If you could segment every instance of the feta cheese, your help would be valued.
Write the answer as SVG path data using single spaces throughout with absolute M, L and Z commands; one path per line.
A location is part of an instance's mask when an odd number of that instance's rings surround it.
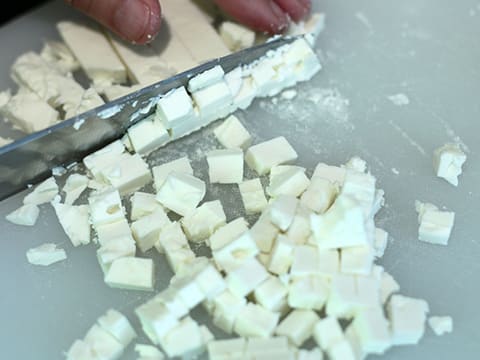
M 284 312 L 287 307 L 287 300 L 288 290 L 286 286 L 275 276 L 269 276 L 267 279 L 254 289 L 254 297 L 256 302 L 261 305 L 265 308 L 274 312 Z
M 224 71 L 220 65 L 217 65 L 195 76 L 189 80 L 188 85 L 188 91 L 192 93 L 193 92 L 203 89 L 212 85 L 222 80 L 225 74 Z
M 109 333 L 119 342 L 125 347 L 129 345 L 130 343 L 137 335 L 135 331 L 127 318 L 122 314 L 118 311 L 113 309 L 109 309 L 105 314 L 98 318 L 98 323 L 101 328 Z
M 247 340 L 243 338 L 234 338 L 228 339 L 216 340 L 208 343 L 207 347 L 208 351 L 208 358 L 211 360 L 239 360 L 244 359 Z
M 95 357 L 102 359 L 117 359 L 122 355 L 124 350 L 124 346 L 112 335 L 101 327 L 96 324 L 90 328 L 85 337 L 85 342 L 90 346 Z
M 219 33 L 226 46 L 233 52 L 234 52 L 250 47 L 254 44 L 255 40 L 255 32 L 248 28 L 242 25 L 235 22 L 229 21 L 223 21 L 219 27 Z
M 354 351 L 350 343 L 345 339 L 343 339 L 333 344 L 329 350 L 327 352 L 329 359 L 334 360 L 354 360 L 356 359 Z
M 191 318 L 188 316 L 183 319 L 163 337 L 160 339 L 160 343 L 163 349 L 169 358 L 181 357 L 184 358 L 192 358 L 199 355 L 205 350 L 206 346 L 200 326 Z M 184 340 L 188 338 L 188 342 Z
M 243 203 L 246 214 L 250 214 L 257 213 L 262 211 L 266 208 L 268 204 L 261 182 L 259 178 L 248 180 L 238 184 Z
M 304 210 L 302 206 L 297 207 L 297 214 L 295 214 L 293 221 L 286 233 L 287 237 L 293 242 L 297 245 L 302 245 L 307 243 L 309 238 L 311 235 L 311 229 L 310 225 L 309 212 Z
M 92 224 L 96 228 L 100 225 L 111 223 L 124 219 L 125 215 L 118 190 L 112 188 L 108 188 L 102 192 L 96 194 L 89 197 L 88 200 L 90 208 L 90 215 Z
M 244 77 L 242 82 L 241 87 L 237 94 L 235 96 L 233 102 L 235 107 L 240 108 L 238 109 L 244 110 L 248 108 L 256 97 L 258 93 L 258 89 L 252 77 L 248 76 L 249 77 Z
M 370 245 L 361 246 L 351 247 L 341 249 L 340 254 L 341 260 L 340 264 L 340 268 L 341 272 L 345 273 L 361 275 L 368 275 L 371 273 L 374 260 L 374 251 Z
M 352 325 L 356 332 L 363 353 L 370 354 L 384 354 L 386 350 L 392 346 L 392 342 L 389 327 L 389 323 L 384 316 L 383 307 L 379 306 L 367 309 L 364 309 L 355 315 Z
M 8 221 L 15 224 L 25 226 L 34 226 L 38 218 L 40 211 L 39 206 L 32 204 L 26 204 L 6 215 L 5 218 Z
M 268 273 L 262 264 L 255 258 L 249 258 L 242 263 L 239 267 L 229 272 L 226 278 L 227 287 L 233 294 L 242 297 L 246 296 L 252 292 L 255 288 L 268 278 Z
M 300 203 L 307 208 L 317 213 L 321 214 L 327 211 L 331 206 L 334 202 L 338 194 L 338 187 L 328 180 L 319 176 L 313 176 L 311 180 L 309 185 L 305 191 L 301 196 Z
M 184 248 L 190 248 L 186 237 L 182 229 L 180 222 L 172 222 L 165 225 L 161 230 L 159 236 L 158 241 L 155 245 L 156 249 L 161 253 L 164 252 L 167 254 L 175 250 L 178 250 Z
M 280 336 L 286 336 L 295 346 L 299 347 L 312 335 L 313 329 L 320 317 L 312 310 L 302 310 L 296 309 L 291 312 L 280 322 L 275 331 L 276 334 Z
M 103 246 L 111 241 L 116 239 L 120 237 L 130 238 L 134 244 L 134 242 L 131 231 L 130 226 L 127 221 L 125 217 L 121 217 L 116 221 L 106 223 L 95 226 L 95 230 L 97 234 L 97 239 L 99 244 Z
M 245 233 L 216 251 L 211 252 L 218 267 L 228 272 L 235 269 L 249 259 L 255 257 L 259 252 L 259 250 L 249 231 Z
M 130 219 L 133 221 L 137 220 L 154 212 L 160 208 L 162 208 L 161 204 L 156 200 L 155 194 L 137 191 L 131 196 L 130 201 L 131 206 L 130 211 Z
M 88 177 L 77 173 L 73 173 L 68 177 L 64 186 L 62 190 L 65 194 L 65 204 L 72 205 L 80 196 L 83 192 L 88 186 L 89 181 Z
M 458 144 L 448 143 L 440 147 L 435 150 L 433 156 L 433 165 L 435 172 L 437 176 L 444 179 L 454 186 L 458 186 L 458 177 L 462 172 L 462 167 L 466 160 L 466 154 L 463 152 Z
M 102 178 L 102 170 L 118 161 L 121 155 L 125 152 L 125 148 L 121 140 L 117 140 L 87 156 L 83 159 L 83 163 L 85 166 L 93 176 L 93 177 L 99 181 L 106 182 L 106 179 Z
M 163 184 L 157 192 L 157 200 L 165 207 L 180 215 L 185 216 L 197 207 L 197 206 L 204 197 L 206 190 L 205 183 L 201 180 L 191 175 L 174 171 L 173 170 L 167 177 Z
M 190 241 L 199 242 L 203 241 L 211 235 L 220 227 L 226 224 L 226 217 L 221 203 L 218 199 L 214 201 L 206 202 L 191 212 L 185 215 L 181 220 L 182 227 L 187 237 Z
M 324 306 L 329 295 L 329 287 L 328 279 L 317 275 L 311 275 L 309 276 L 305 276 L 294 278 L 289 285 L 288 304 L 291 308 L 310 310 L 321 310 Z
M 240 336 L 245 337 L 268 337 L 272 335 L 278 323 L 281 314 L 270 311 L 257 304 L 249 303 L 240 310 L 234 325 L 234 332 Z
M 248 339 L 247 345 L 245 353 L 245 358 L 250 359 L 272 359 L 285 360 L 294 358 L 294 351 L 292 347 L 290 347 L 287 338 L 284 336 L 276 336 L 274 337 L 252 337 Z
M 206 299 L 206 295 L 205 294 L 200 287 L 198 282 L 191 276 L 177 276 L 172 279 L 170 286 L 176 291 L 177 295 L 188 308 L 192 309 Z
M 65 74 L 71 73 L 79 69 L 80 65 L 74 55 L 71 51 L 66 44 L 61 41 L 57 41 L 48 40 L 44 44 L 42 49 L 40 53 L 40 56 L 55 67 Z
M 344 181 L 346 174 L 346 169 L 341 167 L 328 165 L 323 163 L 318 163 L 312 175 L 312 182 L 315 177 L 319 177 L 329 181 L 334 185 L 343 186 Z
M 228 115 L 234 110 L 233 103 L 233 97 L 227 84 L 224 80 L 222 80 L 192 93 L 192 97 L 195 105 L 199 112 L 202 124 L 204 125 L 208 124 L 212 121 L 219 119 Z
M 318 249 L 315 247 L 307 245 L 298 245 L 294 247 L 293 254 L 293 260 L 290 271 L 290 275 L 293 277 L 301 276 L 314 275 L 318 275 L 318 269 L 319 265 L 318 256 Z
M 63 249 L 57 248 L 57 245 L 52 243 L 46 243 L 37 247 L 27 250 L 26 254 L 28 262 L 34 265 L 48 266 L 52 264 L 66 259 L 67 257 L 66 253 Z
M 207 159 L 210 183 L 230 184 L 235 183 L 241 183 L 243 180 L 244 167 L 243 152 L 241 149 L 226 149 L 222 150 L 214 150 L 207 153 Z
M 267 194 L 272 197 L 277 197 L 281 195 L 289 195 L 298 197 L 308 188 L 310 181 L 305 174 L 305 168 L 296 166 L 282 165 L 271 167 L 269 182 L 269 186 L 266 189 Z
M 378 257 L 383 257 L 386 247 L 388 243 L 388 233 L 384 230 L 379 228 L 375 228 L 375 237 L 373 247 L 374 249 L 375 257 L 380 258 Z
M 157 192 L 161 187 L 164 183 L 169 174 L 174 171 L 180 173 L 188 174 L 189 175 L 193 175 L 193 169 L 190 163 L 190 160 L 185 156 L 169 162 L 156 166 L 151 169 L 153 174 L 155 187 Z
M 58 186 L 54 177 L 50 177 L 42 182 L 36 186 L 32 192 L 25 196 L 22 203 L 27 204 L 40 205 L 52 201 L 58 194 L 59 190 Z
M 131 236 L 119 236 L 111 239 L 107 242 L 101 245 L 97 252 L 97 257 L 100 265 L 104 274 L 107 274 L 109 270 L 111 265 L 115 260 L 126 257 L 134 257 L 136 252 L 136 248 L 135 243 Z
M 222 293 L 213 299 L 213 311 L 212 315 L 213 323 L 218 327 L 230 335 L 233 331 L 234 325 L 242 309 L 246 306 L 247 302 L 245 298 L 235 295 L 227 289 L 227 290 Z
M 269 209 L 270 219 L 273 224 L 277 226 L 280 230 L 285 231 L 289 228 L 292 223 L 295 216 L 298 203 L 298 199 L 291 195 L 280 195 L 273 200 L 270 205 Z
M 249 167 L 254 170 L 260 175 L 264 175 L 270 172 L 271 168 L 275 166 L 292 162 L 298 158 L 297 153 L 283 136 L 275 138 L 252 146 L 246 151 L 245 160 Z
M 322 350 L 327 351 L 335 344 L 343 340 L 344 336 L 343 331 L 336 317 L 328 316 L 323 318 L 316 323 L 313 328 L 313 335 L 314 339 L 317 344 Z
M 89 205 L 82 205 L 76 206 L 58 203 L 52 203 L 53 206 L 58 219 L 63 229 L 75 247 L 81 245 L 88 244 L 90 241 L 90 230 Z
M 170 141 L 170 136 L 164 125 L 153 115 L 152 115 L 129 127 L 127 131 L 129 139 L 134 151 L 142 155 L 146 155 L 166 144 Z
M 424 204 L 416 200 L 416 209 L 419 214 L 419 222 L 420 224 L 418 232 L 418 236 L 419 240 L 433 244 L 442 245 L 447 245 L 454 225 L 455 216 L 455 212 L 442 211 L 432 204 Z
M 113 261 L 105 276 L 105 283 L 112 287 L 126 289 L 152 291 L 154 288 L 154 265 L 152 259 L 148 258 L 126 257 L 120 258 Z
M 285 235 L 279 234 L 276 238 L 273 247 L 271 251 L 270 259 L 268 265 L 268 270 L 272 273 L 279 275 L 287 274 L 293 261 L 293 256 L 294 244 Z
M 163 353 L 157 348 L 155 346 L 142 344 L 136 344 L 134 348 L 135 352 L 139 354 L 139 359 L 137 360 L 164 360 L 165 358 Z
M 171 312 L 175 317 L 180 318 L 189 314 L 189 307 L 184 303 L 178 294 L 175 288 L 169 286 L 164 290 L 154 297 L 155 301 L 157 301 L 163 304 L 169 312 Z
M 158 208 L 157 210 L 150 214 L 137 220 L 131 224 L 131 230 L 134 238 L 139 248 L 142 252 L 145 252 L 152 248 L 157 242 L 161 231 L 170 221 L 164 210 L 162 208 Z
M 453 321 L 451 317 L 449 316 L 432 316 L 428 318 L 428 323 L 430 327 L 437 336 L 440 336 L 446 333 L 451 333 L 453 329 Z
M 343 185 L 341 191 L 341 195 L 347 195 L 355 199 L 362 208 L 366 218 L 371 214 L 376 195 L 375 190 L 376 179 L 372 175 L 354 170 L 347 169 Z
M 208 240 L 208 244 L 213 251 L 217 250 L 228 244 L 245 233 L 248 229 L 248 224 L 244 218 L 240 217 L 222 226 L 215 230 Z
M 251 145 L 252 139 L 251 135 L 245 128 L 240 121 L 235 115 L 230 115 L 218 126 L 214 130 L 214 134 L 217 139 L 224 147 L 228 149 L 237 148 L 245 149 Z
M 178 273 L 180 271 L 185 267 L 188 267 L 191 261 L 195 260 L 195 253 L 188 247 L 184 247 L 177 249 L 168 251 L 166 254 L 167 261 L 170 267 L 174 273 Z

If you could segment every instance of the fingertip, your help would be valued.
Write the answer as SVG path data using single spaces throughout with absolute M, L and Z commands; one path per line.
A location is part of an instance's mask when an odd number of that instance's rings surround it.
M 274 0 L 275 2 L 294 22 L 298 22 L 305 18 L 310 11 L 311 7 L 311 0 Z

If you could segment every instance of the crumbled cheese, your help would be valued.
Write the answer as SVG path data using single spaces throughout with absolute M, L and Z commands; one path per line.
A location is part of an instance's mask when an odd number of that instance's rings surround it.
M 57 203 L 52 203 L 53 206 L 58 219 L 63 229 L 75 247 L 81 245 L 88 244 L 90 241 L 91 229 L 88 205 L 80 205 L 76 206 L 72 205 Z
M 37 247 L 29 249 L 26 253 L 27 258 L 30 263 L 36 265 L 48 266 L 52 264 L 66 259 L 67 257 L 66 253 L 63 249 L 57 248 L 57 245 L 52 243 L 46 243 Z
M 445 334 L 446 333 L 451 333 L 453 329 L 453 321 L 451 317 L 449 316 L 432 316 L 428 318 L 428 323 L 430 327 L 437 336 L 440 336 Z
M 32 192 L 25 196 L 22 203 L 27 204 L 40 205 L 52 201 L 58 194 L 59 190 L 58 186 L 54 177 L 50 177 L 42 182 L 36 186 Z
M 458 186 L 458 177 L 462 172 L 462 167 L 466 160 L 466 154 L 463 152 L 458 144 L 448 143 L 438 148 L 434 151 L 433 160 L 433 165 L 436 175 L 444 179 L 454 186 Z

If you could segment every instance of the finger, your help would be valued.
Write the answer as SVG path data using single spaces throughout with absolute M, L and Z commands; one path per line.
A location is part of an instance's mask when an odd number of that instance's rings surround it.
M 286 13 L 287 13 L 294 22 L 297 22 L 301 20 L 310 12 L 311 4 L 311 0 L 274 0 L 277 5 Z
M 126 40 L 133 43 L 144 44 L 150 41 L 156 36 L 159 31 L 161 22 L 161 10 L 159 0 L 65 0 L 71 5 L 97 21 L 112 31 Z
M 288 25 L 289 20 L 287 15 L 273 0 L 245 0 L 241 1 L 237 0 L 215 0 L 215 1 L 219 7 L 235 19 L 255 30 L 273 34 L 282 32 Z

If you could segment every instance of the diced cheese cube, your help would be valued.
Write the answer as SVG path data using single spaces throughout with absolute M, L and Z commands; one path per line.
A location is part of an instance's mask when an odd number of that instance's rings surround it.
M 338 187 L 334 185 L 331 181 L 323 178 L 319 176 L 315 176 L 311 178 L 310 184 L 301 197 L 301 204 L 311 210 L 317 213 L 321 214 L 328 210 L 335 200 L 338 193 Z
M 276 238 L 279 233 L 279 229 L 272 223 L 270 219 L 270 215 L 268 211 L 264 211 L 249 231 L 256 244 L 260 251 L 266 253 L 270 253 L 272 249 L 274 242 Z
M 54 177 L 50 177 L 42 182 L 36 186 L 32 192 L 25 196 L 23 200 L 24 205 L 25 204 L 40 205 L 52 201 L 58 194 L 59 190 L 58 186 Z
M 164 183 L 169 174 L 174 171 L 180 173 L 188 174 L 193 176 L 193 169 L 191 166 L 189 159 L 186 156 L 161 165 L 155 166 L 152 169 L 156 191 L 158 191 Z
M 98 319 L 98 323 L 100 326 L 102 328 L 112 335 L 118 341 L 125 347 L 129 345 L 132 340 L 137 336 L 135 331 L 127 318 L 122 314 L 116 310 L 110 308 L 107 312 Z
M 341 340 L 333 344 L 327 352 L 330 360 L 356 360 L 355 353 L 351 345 L 346 338 Z
M 177 277 L 173 278 L 170 285 L 177 293 L 177 295 L 188 308 L 192 309 L 205 300 L 206 296 L 195 279 L 189 276 L 184 277 Z
M 238 108 L 244 110 L 248 108 L 256 97 L 258 93 L 258 89 L 252 77 L 248 76 L 249 77 L 244 77 L 242 82 L 241 87 L 237 94 L 235 96 L 234 101 L 234 105 Z
M 232 333 L 235 322 L 241 310 L 246 306 L 247 302 L 244 297 L 238 297 L 228 290 L 226 290 L 215 298 L 213 300 L 214 305 L 213 312 L 213 323 L 218 327 L 227 333 Z
M 260 252 L 250 233 L 245 231 L 245 233 L 216 251 L 213 251 L 212 255 L 217 265 L 222 269 L 228 272 L 233 270 L 242 265 L 247 260 L 256 256 Z
M 433 165 L 435 172 L 437 176 L 444 179 L 454 186 L 458 186 L 458 177 L 462 172 L 462 167 L 466 160 L 466 154 L 463 152 L 458 144 L 448 143 L 440 147 L 435 150 L 433 156 Z
M 316 323 L 313 329 L 313 336 L 317 344 L 322 350 L 326 351 L 330 349 L 334 344 L 344 339 L 343 331 L 337 319 L 331 316 L 326 316 L 328 317 L 323 318 Z
M 280 275 L 288 273 L 288 272 L 293 261 L 293 257 L 294 245 L 285 235 L 279 234 L 276 238 L 271 253 L 270 260 L 268 266 L 269 271 L 275 274 Z
M 228 289 L 234 294 L 241 297 L 247 296 L 249 294 L 259 285 L 268 278 L 268 273 L 260 262 L 255 258 L 250 258 L 234 270 L 233 270 L 227 274 L 226 281 Z
M 133 194 L 130 199 L 131 206 L 130 211 L 130 219 L 133 221 L 137 220 L 143 217 L 151 214 L 160 208 L 162 208 L 161 204 L 156 200 L 155 194 L 148 193 L 144 192 L 140 192 L 138 191 Z
M 90 241 L 90 236 L 91 230 L 90 226 L 89 209 L 89 205 L 82 205 L 76 206 L 58 203 L 52 203 L 53 206 L 58 219 L 62 227 L 74 246 L 78 246 L 84 244 L 88 244 Z
M 194 111 L 192 99 L 183 86 L 172 90 L 161 98 L 158 100 L 156 107 L 156 117 L 163 124 L 166 129 L 170 129 L 186 127 L 194 128 L 199 125 L 199 123 Z M 184 134 L 172 134 L 172 136 L 176 138 Z
M 344 248 L 340 251 L 341 256 L 340 270 L 344 273 L 354 274 L 361 275 L 368 275 L 371 273 L 374 259 L 374 251 L 370 245 L 363 245 L 365 246 L 360 246 Z
M 287 305 L 287 298 L 288 290 L 286 286 L 275 276 L 271 276 L 262 283 L 254 289 L 254 297 L 256 302 L 264 307 L 269 310 L 276 312 L 282 312 L 286 309 Z
M 327 279 L 321 276 L 315 275 L 305 276 L 293 279 L 289 285 L 288 304 L 291 308 L 311 310 L 321 310 L 326 302 L 329 295 L 329 289 L 330 287 Z
M 312 335 L 313 329 L 319 318 L 315 311 L 309 310 L 300 310 L 296 309 L 291 312 L 280 322 L 275 331 L 276 334 L 282 336 L 286 336 L 290 342 L 299 347 Z
M 289 239 L 297 245 L 301 245 L 306 244 L 309 238 L 313 234 L 311 233 L 310 218 L 309 219 L 310 211 L 305 211 L 303 207 L 299 206 L 292 222 L 286 234 Z
M 293 250 L 293 260 L 290 271 L 290 275 L 293 277 L 301 276 L 314 275 L 319 275 L 318 267 L 319 263 L 318 256 L 318 249 L 315 247 L 307 245 L 296 245 Z
M 142 252 L 145 252 L 152 248 L 157 242 L 159 238 L 159 235 L 163 227 L 164 227 L 170 223 L 170 221 L 164 210 L 162 208 L 158 208 L 158 209 L 149 215 L 143 217 L 136 221 L 132 223 L 131 228 L 133 236 L 139 248 Z
M 239 184 L 239 188 L 243 203 L 246 214 L 250 214 L 257 213 L 262 211 L 266 208 L 268 204 L 261 182 L 259 178 L 254 178 L 256 179 L 247 180 Z
M 235 183 L 239 184 L 243 181 L 244 167 L 243 151 L 240 149 L 225 149 L 221 150 L 214 150 L 207 153 L 207 159 L 210 183 L 230 184 Z
M 200 270 L 196 271 L 195 281 L 201 290 L 204 294 L 207 300 L 211 300 L 221 293 L 226 290 L 226 283 L 221 273 L 215 268 L 213 264 L 209 262 L 207 265 Z
M 72 205 L 80 196 L 83 192 L 88 186 L 89 181 L 88 177 L 80 174 L 73 173 L 68 177 L 64 186 L 62 190 L 65 194 L 65 204 Z
M 298 199 L 291 195 L 280 195 L 271 202 L 269 209 L 270 218 L 271 222 L 275 225 L 281 230 L 285 232 L 289 228 L 292 223 L 295 216 L 298 204 Z
M 213 121 L 229 115 L 233 109 L 233 98 L 229 88 L 226 82 L 223 80 L 192 93 L 192 97 L 194 101 L 195 105 L 199 112 L 202 124 L 207 124 Z
M 57 248 L 57 245 L 52 243 L 46 243 L 37 247 L 27 250 L 26 254 L 28 262 L 34 265 L 48 266 L 52 264 L 66 259 L 67 257 L 65 252 L 63 249 Z
M 228 86 L 233 97 L 235 98 L 239 93 L 242 87 L 243 83 L 243 70 L 242 66 L 239 66 L 225 74 L 224 79 Z M 236 106 L 235 103 L 234 106 Z
M 256 171 L 260 175 L 264 175 L 270 172 L 271 168 L 275 166 L 292 162 L 298 158 L 297 153 L 283 136 L 281 136 L 276 138 L 251 146 L 247 151 L 245 155 L 245 160 L 249 167 Z
M 98 241 L 102 246 L 110 242 L 110 240 L 114 240 L 120 237 L 130 238 L 134 244 L 134 240 L 132 236 L 130 227 L 126 219 L 123 217 L 117 221 L 96 226 L 95 229 L 97 233 L 97 237 Z
M 101 225 L 123 220 L 125 217 L 124 211 L 118 190 L 112 188 L 108 188 L 104 191 L 96 194 L 89 197 L 90 215 L 93 226 L 96 228 Z
M 142 155 L 147 155 L 170 141 L 170 136 L 164 125 L 153 115 L 151 115 L 145 119 L 129 127 L 127 131 L 129 139 L 135 152 L 136 152 Z
M 140 321 L 143 330 L 150 340 L 155 344 L 159 344 L 159 340 L 170 330 L 176 326 L 179 322 L 178 318 L 173 313 L 168 310 L 164 304 L 155 297 L 135 309 L 135 312 Z
M 214 251 L 219 249 L 228 244 L 234 240 L 239 237 L 248 230 L 248 224 L 244 218 L 240 217 L 218 228 L 210 237 L 208 241 L 210 248 Z
M 195 76 L 189 80 L 188 85 L 188 92 L 194 92 L 201 89 L 208 87 L 222 80 L 225 74 L 224 71 L 220 65 L 217 65 Z
M 368 241 L 364 223 L 364 217 L 362 208 L 355 199 L 347 195 L 341 194 L 327 212 L 321 215 L 312 214 L 310 218 L 314 237 L 318 244 L 319 248 L 325 249 L 342 248 L 346 247 L 367 245 Z
M 312 181 L 315 177 L 319 177 L 329 181 L 335 185 L 341 186 L 343 185 L 346 173 L 346 169 L 341 167 L 333 166 L 322 163 L 318 163 L 314 171 L 312 177 Z
M 240 336 L 245 337 L 268 337 L 272 335 L 278 323 L 280 315 L 279 313 L 269 311 L 261 306 L 253 303 L 249 303 L 240 310 L 234 325 L 234 332 Z
M 420 224 L 418 232 L 418 236 L 419 240 L 430 243 L 440 245 L 448 245 L 448 243 L 454 223 L 455 217 L 455 213 L 451 212 L 438 210 L 434 205 L 430 204 L 425 205 L 417 201 L 416 204 L 416 208 L 419 213 L 419 220 Z
M 135 242 L 131 236 L 119 236 L 119 237 L 110 239 L 110 240 L 102 245 L 97 251 L 97 257 L 104 274 L 108 273 L 111 263 L 120 258 L 127 257 L 134 257 L 136 253 L 136 247 Z
M 432 316 L 428 318 L 428 323 L 430 327 L 437 336 L 440 336 L 446 333 L 451 333 L 453 329 L 453 322 L 452 317 L 448 316 Z
M 238 118 L 234 115 L 230 115 L 218 126 L 214 129 L 214 133 L 218 141 L 227 149 L 238 148 L 244 149 L 251 145 L 252 137 L 242 124 Z
M 392 346 L 391 340 L 391 336 L 389 328 L 389 323 L 384 316 L 383 307 L 377 305 L 376 307 L 365 309 L 356 314 L 352 324 L 358 335 L 360 345 L 363 353 L 370 354 L 370 353 L 377 354 L 382 354 Z
M 184 267 L 189 265 L 190 262 L 195 259 L 195 253 L 188 247 L 183 247 L 178 249 L 168 251 L 166 254 L 167 261 L 170 267 L 174 273 L 178 273 Z
M 344 182 L 341 191 L 342 195 L 347 195 L 355 199 L 362 208 L 366 218 L 372 213 L 372 208 L 374 203 L 376 192 L 375 186 L 376 184 L 376 179 L 372 175 L 352 170 L 347 169 L 345 176 Z
M 336 250 L 318 250 L 318 272 L 319 274 L 327 277 L 331 277 L 340 271 L 339 267 L 340 261 L 339 256 L 339 252 Z
M 208 358 L 211 360 L 243 360 L 245 357 L 245 352 L 247 340 L 243 338 L 234 338 L 230 339 L 215 340 L 207 344 L 208 352 Z
M 185 216 L 197 207 L 197 206 L 204 197 L 206 192 L 205 183 L 201 180 L 191 175 L 174 171 L 169 174 L 157 193 L 157 200 L 165 207 L 180 215 Z
M 121 155 L 125 152 L 125 148 L 121 140 L 117 140 L 97 151 L 87 156 L 82 160 L 85 166 L 96 179 L 100 181 L 105 181 L 102 177 L 102 170 L 118 161 Z
M 282 165 L 272 167 L 270 174 L 270 181 L 269 185 L 266 189 L 267 194 L 272 197 L 276 197 L 282 195 L 289 195 L 297 197 L 301 195 L 307 188 L 310 182 L 308 178 L 305 174 L 305 168 L 296 166 Z
M 112 360 L 117 359 L 123 354 L 124 348 L 123 344 L 121 343 L 111 334 L 95 323 L 90 329 L 87 333 L 85 337 L 85 342 L 91 346 L 93 354 L 95 354 L 95 357 L 99 359 L 105 359 Z
M 247 345 L 245 353 L 245 358 L 250 359 L 271 359 L 286 360 L 294 358 L 294 349 L 289 345 L 288 340 L 285 336 L 278 336 L 274 337 L 252 337 L 248 339 Z
M 148 258 L 124 257 L 113 261 L 105 276 L 104 281 L 110 286 L 116 288 L 151 291 L 154 287 L 154 265 L 152 259 Z
M 179 295 L 174 287 L 169 286 L 164 290 L 154 297 L 156 301 L 158 301 L 164 305 L 168 311 L 178 318 L 185 316 L 189 313 L 189 308 L 183 301 Z
M 199 207 L 184 216 L 181 220 L 182 227 L 188 239 L 195 242 L 201 242 L 210 236 L 218 228 L 226 223 L 226 217 L 221 202 L 218 200 L 206 202 Z
M 421 299 L 416 299 L 396 294 L 391 297 L 387 307 L 387 312 L 391 326 L 393 345 L 400 345 L 417 344 L 424 334 L 425 329 L 426 315 L 429 311 L 429 307 L 427 302 Z
M 255 32 L 248 28 L 238 23 L 231 21 L 223 21 L 219 27 L 219 33 L 222 39 L 228 48 L 233 52 L 237 51 L 253 46 L 255 39 Z
M 384 230 L 379 228 L 375 228 L 375 237 L 373 245 L 375 257 L 380 258 L 378 257 L 383 257 L 386 247 L 388 243 L 388 233 Z
M 362 346 L 360 342 L 360 338 L 355 328 L 354 328 L 351 323 L 345 330 L 344 335 L 345 333 L 345 338 L 349 343 L 354 354 L 356 360 L 364 360 L 367 356 L 367 355 L 363 350 Z
M 188 241 L 182 229 L 180 222 L 172 222 L 165 225 L 161 230 L 159 236 L 158 241 L 155 245 L 156 249 L 161 253 L 165 252 L 167 254 L 175 250 L 178 250 L 182 248 L 188 248 L 189 246 Z
M 40 210 L 38 206 L 33 204 L 26 204 L 6 215 L 5 219 L 12 223 L 19 225 L 26 226 L 34 226 L 39 216 Z

